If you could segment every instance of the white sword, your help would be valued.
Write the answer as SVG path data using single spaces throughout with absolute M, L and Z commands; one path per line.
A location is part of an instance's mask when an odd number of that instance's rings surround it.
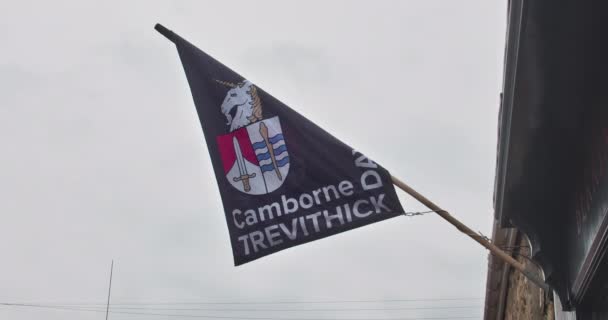
M 236 137 L 233 137 L 233 142 L 235 153 L 237 158 L 236 160 L 239 171 L 239 177 L 234 177 L 233 180 L 234 182 L 242 181 L 245 192 L 250 192 L 251 188 L 249 181 L 250 178 L 253 178 L 257 175 L 254 173 L 248 175 L 247 170 L 245 163 L 239 143 Z

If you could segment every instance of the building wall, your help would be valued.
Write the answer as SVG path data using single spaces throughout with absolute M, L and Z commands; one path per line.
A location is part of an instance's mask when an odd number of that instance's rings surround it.
M 519 272 L 511 269 L 508 280 L 508 287 L 505 305 L 505 309 L 504 320 L 555 320 L 552 294 L 548 294 L 531 282 Z M 521 255 L 529 256 L 529 245 L 526 239 L 519 240 L 519 248 L 514 248 L 515 252 L 520 251 L 515 256 L 517 260 L 527 265 L 533 264 Z

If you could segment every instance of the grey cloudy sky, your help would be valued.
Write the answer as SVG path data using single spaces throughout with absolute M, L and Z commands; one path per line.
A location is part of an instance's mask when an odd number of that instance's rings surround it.
M 436 216 L 392 219 L 284 251 L 237 268 L 233 266 L 227 228 L 209 158 L 183 70 L 174 46 L 152 29 L 159 21 L 355 148 L 362 151 L 474 228 L 489 235 L 491 227 L 498 99 L 501 83 L 506 13 L 506 1 L 213 1 L 0 1 L 0 145 L 3 149 L 0 158 L 0 302 L 75 303 L 104 303 L 106 296 L 110 260 L 116 260 L 112 300 L 117 303 L 141 302 L 367 300 L 484 297 L 487 251 Z M 460 301 L 397 302 L 317 305 L 301 304 L 294 307 L 362 308 L 476 306 L 468 309 L 326 312 L 213 312 L 189 311 L 182 314 L 357 319 L 481 316 L 483 299 Z M 103 319 L 101 313 L 0 306 L 1 319 Z M 111 314 L 109 319 L 173 319 L 177 317 Z M 404 195 L 401 199 L 406 210 L 422 210 L 422 206 Z

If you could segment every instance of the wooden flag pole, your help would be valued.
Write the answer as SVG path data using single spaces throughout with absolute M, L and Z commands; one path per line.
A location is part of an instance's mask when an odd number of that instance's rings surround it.
M 488 249 L 493 254 L 520 272 L 539 287 L 546 291 L 550 290 L 549 286 L 530 268 L 526 268 L 526 266 L 516 260 L 510 255 L 489 241 L 479 233 L 475 232 L 471 229 L 434 203 L 397 178 L 391 175 L 392 183 L 407 193 L 446 220 L 463 233 L 467 235 Z

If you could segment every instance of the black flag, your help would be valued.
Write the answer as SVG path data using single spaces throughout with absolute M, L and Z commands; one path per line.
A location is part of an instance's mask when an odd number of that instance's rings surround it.
M 155 29 L 176 44 L 191 90 L 212 161 L 226 216 L 236 266 L 284 249 L 397 216 L 403 213 L 389 174 L 386 170 L 359 152 L 354 150 L 244 78 L 161 25 L 157 25 Z

